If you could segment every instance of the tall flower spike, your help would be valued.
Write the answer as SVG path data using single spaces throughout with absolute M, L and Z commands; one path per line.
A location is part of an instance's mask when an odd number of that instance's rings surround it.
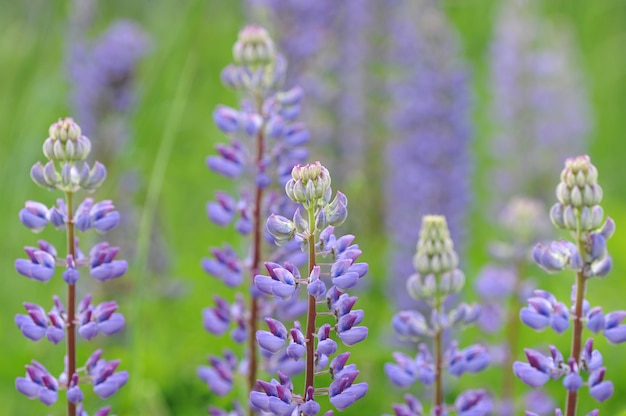
M 255 390 L 258 370 L 273 367 L 271 356 L 261 355 L 254 339 L 258 339 L 263 351 L 271 351 L 285 343 L 289 333 L 275 326 L 259 337 L 258 325 L 262 316 L 274 322 L 273 317 L 288 316 L 290 320 L 296 319 L 307 306 L 298 299 L 300 277 L 297 267 L 302 261 L 303 256 L 296 241 L 292 241 L 297 229 L 283 214 L 292 215 L 293 203 L 277 189 L 285 187 L 293 167 L 303 161 L 307 153 L 303 147 L 310 138 L 305 125 L 295 121 L 300 109 L 303 92 L 298 88 L 282 90 L 287 63 L 279 53 L 268 31 L 259 26 L 246 26 L 241 30 L 233 47 L 233 63 L 222 70 L 222 82 L 242 95 L 240 108 L 218 106 L 212 116 L 218 129 L 228 137 L 228 142 L 216 145 L 217 154 L 208 157 L 206 163 L 211 171 L 238 182 L 235 193 L 219 191 L 215 193 L 215 200 L 207 204 L 207 214 L 211 222 L 221 227 L 232 226 L 246 242 L 248 256 L 244 259 L 241 253 L 229 246 L 210 249 L 212 256 L 202 260 L 203 269 L 233 289 L 240 288 L 233 303 L 223 298 L 216 298 L 216 307 L 203 310 L 203 322 L 206 329 L 216 335 L 226 333 L 231 324 L 236 327 L 229 333 L 236 342 L 245 346 L 245 355 L 241 358 L 231 352 L 225 359 L 229 364 L 230 371 L 220 371 L 224 366 L 214 365 L 210 372 L 205 366 L 198 369 L 200 377 L 214 393 L 222 395 L 231 389 L 234 372 L 243 372 L 247 380 L 247 392 Z M 265 265 L 269 275 L 261 275 L 263 253 L 271 254 Z M 251 404 L 246 413 L 250 415 L 258 413 L 258 409 Z M 266 229 L 262 226 L 271 213 Z M 279 266 L 276 261 L 289 261 Z M 278 297 L 278 302 L 271 299 L 274 295 Z M 275 242 L 281 248 L 273 249 Z M 218 371 L 219 377 L 211 376 Z
M 440 213 L 446 217 L 453 238 L 462 253 L 465 238 L 467 205 L 470 199 L 471 160 L 469 147 L 472 139 L 470 91 L 470 79 L 466 64 L 462 58 L 458 37 L 437 1 L 429 0 L 387 1 L 389 20 L 387 24 L 390 35 L 389 42 L 388 61 L 391 69 L 387 88 L 390 101 L 385 120 L 391 139 L 385 147 L 384 207 L 387 233 L 390 238 L 392 253 L 389 288 L 391 297 L 400 309 L 414 308 L 420 304 L 411 298 L 405 290 L 405 278 L 414 271 L 410 261 L 413 245 L 417 240 L 422 216 L 432 213 Z
M 411 310 L 399 312 L 392 320 L 393 328 L 400 337 L 415 341 L 431 338 L 433 342 L 432 353 L 425 343 L 420 343 L 415 358 L 398 352 L 394 353 L 395 363 L 386 363 L 384 369 L 389 379 L 396 385 L 403 388 L 410 387 L 416 380 L 425 385 L 434 384 L 431 414 L 444 416 L 444 409 L 454 409 L 460 414 L 470 414 L 478 416 L 490 414 L 492 407 L 491 397 L 483 390 L 469 390 L 459 395 L 453 406 L 444 404 L 443 379 L 444 368 L 453 376 L 458 377 L 467 372 L 475 373 L 484 369 L 489 363 L 489 356 L 485 347 L 477 344 L 459 351 L 456 340 L 444 346 L 444 331 L 456 326 L 461 327 L 473 323 L 479 316 L 478 306 L 459 305 L 456 309 L 446 310 L 446 300 L 449 296 L 460 292 L 464 285 L 464 275 L 458 268 L 458 259 L 444 216 L 428 215 L 422 218 L 422 225 L 413 264 L 417 272 L 407 279 L 407 291 L 416 299 L 425 301 L 432 310 L 429 320 L 420 312 Z M 419 414 L 423 414 L 422 403 L 415 403 L 412 396 L 407 395 L 407 405 L 393 405 L 397 415 L 408 414 L 419 407 Z
M 589 99 L 574 37 L 570 27 L 555 23 L 542 16 L 537 3 L 520 0 L 506 0 L 501 2 L 497 13 L 491 49 L 491 118 L 494 124 L 491 149 L 493 153 L 494 171 L 488 176 L 489 186 L 493 187 L 494 205 L 499 210 L 510 198 L 521 194 L 547 201 L 551 198 L 550 179 L 557 172 L 556 167 L 568 154 L 581 152 L 586 149 L 592 124 Z
M 290 179 L 285 186 L 286 195 L 301 206 L 295 209 L 294 221 L 271 214 L 267 222 L 268 230 L 276 237 L 279 244 L 294 241 L 298 242 L 302 250 L 308 253 L 307 279 L 299 278 L 300 273 L 290 264 L 265 263 L 270 276 L 256 275 L 254 281 L 255 287 L 261 292 L 278 297 L 294 292 L 296 285 L 305 285 L 308 302 L 306 325 L 304 329 L 297 320 L 290 330 L 278 320 L 266 318 L 269 331 L 257 331 L 256 338 L 259 345 L 266 352 L 282 358 L 277 370 L 281 382 L 258 380 L 258 386 L 264 391 L 251 391 L 250 396 L 250 405 L 263 411 L 281 415 L 290 415 L 295 412 L 307 415 L 316 415 L 320 410 L 320 405 L 316 400 L 317 396 L 327 394 L 332 405 L 338 410 L 342 411 L 364 396 L 369 388 L 366 382 L 355 383 L 359 372 L 354 364 L 346 365 L 350 353 L 340 354 L 331 359 L 338 351 L 337 342 L 330 337 L 332 332 L 346 346 L 351 346 L 364 340 L 368 334 L 368 327 L 361 325 L 364 315 L 363 310 L 353 310 L 357 298 L 344 292 L 355 286 L 368 270 L 367 264 L 355 262 L 362 253 L 351 234 L 337 238 L 334 233 L 334 226 L 342 223 L 347 215 L 347 198 L 339 192 L 332 199 L 331 177 L 327 169 L 319 162 L 305 165 L 297 165 L 293 167 Z M 287 375 L 303 362 L 305 369 L 305 386 L 298 394 Z M 325 304 L 328 311 L 323 314 L 333 318 L 334 325 L 318 323 L 318 305 Z M 321 387 L 315 379 L 318 375 L 329 372 L 332 380 L 327 387 Z M 326 283 L 322 280 L 322 276 L 329 276 L 332 287 L 327 290 Z M 330 263 L 320 261 L 320 257 L 330 257 Z M 334 214 L 341 210 L 341 215 Z
M 92 169 L 85 161 L 91 151 L 91 144 L 78 125 L 69 117 L 52 124 L 49 130 L 50 137 L 44 142 L 43 153 L 50 161 L 44 166 L 37 162 L 30 171 L 34 182 L 51 190 L 55 189 L 63 192 L 66 198 L 57 200 L 57 205 L 49 209 L 41 203 L 29 201 L 19 215 L 22 223 L 35 232 L 41 231 L 49 222 L 57 229 L 66 232 L 67 254 L 58 258 L 56 249 L 46 241 L 40 240 L 37 247 L 25 247 L 29 260 L 19 259 L 14 263 L 17 272 L 34 280 L 46 282 L 53 278 L 57 268 L 64 268 L 61 276 L 67 285 L 67 299 L 63 303 L 58 296 L 53 296 L 54 306 L 47 314 L 40 306 L 25 301 L 26 315 L 15 315 L 15 323 L 24 336 L 36 342 L 44 337 L 55 344 L 67 339 L 67 354 L 65 360 L 65 371 L 57 380 L 40 364 L 35 361 L 27 367 L 26 377 L 16 379 L 16 389 L 30 398 L 37 398 L 48 406 L 58 400 L 58 390 L 66 390 L 67 416 L 83 416 L 82 403 L 84 397 L 80 384 L 92 383 L 97 394 L 104 399 L 114 394 L 128 380 L 128 372 L 113 373 L 120 360 L 97 366 L 97 358 L 93 359 L 94 368 L 87 367 L 79 369 L 76 364 L 77 350 L 76 333 L 89 340 L 99 333 L 111 335 L 120 331 L 125 323 L 124 317 L 118 312 L 116 302 L 104 302 L 95 307 L 91 306 L 91 295 L 87 295 L 77 306 L 76 287 L 80 279 L 79 268 L 90 266 L 92 275 L 100 281 L 123 275 L 127 268 L 126 261 L 113 259 L 119 250 L 103 242 L 96 244 L 90 253 L 90 260 L 86 259 L 79 247 L 76 231 L 85 231 L 92 228 L 102 233 L 116 226 L 119 220 L 119 215 L 111 201 L 107 200 L 95 203 L 92 198 L 87 198 L 79 204 L 75 204 L 76 193 L 80 191 L 92 192 L 100 186 L 106 176 L 104 166 L 96 162 Z M 97 412 L 103 415 L 109 411 Z
M 584 385 L 589 386 L 589 392 L 594 399 L 601 402 L 608 399 L 613 393 L 613 383 L 604 379 L 606 369 L 602 364 L 600 352 L 592 350 L 593 340 L 589 339 L 584 346 L 582 341 L 585 324 L 594 334 L 603 331 L 609 341 L 618 342 L 626 341 L 626 337 L 614 337 L 614 330 L 625 315 L 625 311 L 617 311 L 604 315 L 601 308 L 591 306 L 585 297 L 588 282 L 594 277 L 605 277 L 611 269 L 611 258 L 607 249 L 607 240 L 612 234 L 614 223 L 610 218 L 605 219 L 600 204 L 602 197 L 602 189 L 598 183 L 598 171 L 587 155 L 566 159 L 556 191 L 558 201 L 549 212 L 555 227 L 569 230 L 573 241 L 554 242 L 546 246 L 538 245 L 533 252 L 534 261 L 547 271 L 554 272 L 569 268 L 577 274 L 572 289 L 570 310 L 562 303 L 558 302 L 552 294 L 536 289 L 535 296 L 528 300 L 529 306 L 520 312 L 522 322 L 534 329 L 540 330 L 549 325 L 559 334 L 569 327 L 569 314 L 573 320 L 571 351 L 566 359 L 551 346 L 552 359 L 547 358 L 537 351 L 527 350 L 528 363 L 516 362 L 512 365 L 516 376 L 529 386 L 541 386 L 551 378 L 558 379 L 563 376 L 563 385 L 567 391 L 565 416 L 575 416 L 580 389 Z M 583 380 L 582 373 L 588 373 L 587 383 Z

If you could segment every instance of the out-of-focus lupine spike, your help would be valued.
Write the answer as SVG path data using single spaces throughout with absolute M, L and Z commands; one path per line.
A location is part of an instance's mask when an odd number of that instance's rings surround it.
M 470 146 L 472 138 L 470 77 L 467 66 L 461 56 L 459 40 L 437 1 L 430 0 L 408 1 L 389 1 L 387 26 L 389 33 L 388 59 L 391 70 L 387 86 L 389 101 L 386 123 L 390 137 L 385 150 L 386 172 L 384 182 L 386 225 L 392 246 L 392 266 L 389 270 L 391 296 L 400 309 L 413 308 L 418 304 L 405 291 L 405 279 L 413 270 L 410 260 L 412 255 L 411 247 L 417 239 L 422 216 L 434 213 L 444 215 L 447 219 L 453 239 L 462 250 L 464 246 L 467 206 L 470 200 L 470 187 L 471 167 Z
M 465 281 L 462 273 L 458 268 L 458 259 L 445 217 L 431 215 L 423 217 L 416 253 L 413 257 L 413 264 L 416 272 L 406 280 L 407 289 L 410 295 L 419 300 L 426 301 L 432 312 L 429 320 L 422 313 L 412 310 L 401 311 L 393 317 L 392 324 L 398 336 L 414 341 L 421 341 L 427 338 L 432 338 L 433 344 L 432 352 L 424 342 L 420 343 L 415 358 L 400 352 L 393 353 L 394 362 L 385 364 L 385 373 L 392 383 L 401 388 L 407 388 L 417 381 L 425 385 L 433 385 L 433 397 L 430 414 L 443 415 L 443 409 L 456 410 L 458 414 L 485 416 L 492 412 L 493 404 L 490 396 L 485 390 L 468 390 L 459 395 L 453 405 L 444 404 L 443 381 L 443 370 L 458 378 L 465 373 L 476 373 L 481 371 L 489 364 L 490 358 L 487 348 L 480 344 L 472 345 L 460 350 L 456 341 L 449 341 L 445 347 L 443 332 L 455 327 L 463 327 L 476 321 L 481 308 L 462 304 L 455 308 L 447 307 L 446 299 L 450 296 L 461 292 Z M 408 394 L 406 405 L 394 404 L 396 415 L 425 414 L 421 403 Z
M 589 135 L 592 126 L 590 104 L 573 34 L 569 27 L 556 24 L 541 16 L 537 3 L 520 0 L 507 0 L 502 2 L 496 16 L 491 52 L 491 91 L 492 99 L 490 117 L 494 124 L 491 148 L 493 152 L 494 168 L 488 179 L 489 185 L 493 190 L 493 201 L 496 208 L 500 208 L 511 198 L 517 195 L 525 195 L 549 202 L 553 190 L 548 185 L 551 177 L 558 173 L 557 167 L 566 156 L 582 152 L 586 149 Z

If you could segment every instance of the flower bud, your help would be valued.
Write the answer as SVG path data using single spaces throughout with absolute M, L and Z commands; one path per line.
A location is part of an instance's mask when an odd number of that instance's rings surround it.
M 437 289 L 437 285 L 436 280 L 434 274 L 422 275 L 416 273 L 409 277 L 407 281 L 407 288 L 409 295 L 415 299 L 419 300 L 431 298 L 435 293 Z
M 458 266 L 458 257 L 453 247 L 453 243 L 450 236 L 445 217 L 441 216 L 424 216 L 422 220 L 422 227 L 417 246 L 417 252 L 414 258 L 414 265 L 417 271 L 421 274 L 428 274 L 433 273 L 437 274 L 452 271 Z
M 239 36 L 237 41 L 233 47 L 233 56 L 235 63 L 242 65 L 256 67 L 256 66 L 271 65 L 276 59 L 276 52 L 274 43 L 266 30 L 259 26 L 248 25 L 239 32 Z
M 91 149 L 91 144 L 88 138 L 82 135 L 80 127 L 70 118 L 65 118 L 58 121 L 50 126 L 49 131 L 50 137 L 44 142 L 43 149 L 44 154 L 48 159 L 52 161 L 69 162 L 85 160 L 89 154 Z
M 293 222 L 283 216 L 272 214 L 268 219 L 266 223 L 267 229 L 269 233 L 279 240 L 283 240 L 292 238 L 295 232 L 295 226 Z

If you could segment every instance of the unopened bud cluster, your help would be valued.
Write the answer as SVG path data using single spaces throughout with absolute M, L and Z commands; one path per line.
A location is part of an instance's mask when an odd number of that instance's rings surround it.
M 458 256 L 454 250 L 454 246 L 450 235 L 445 217 L 431 215 L 423 217 L 420 235 L 417 245 L 417 251 L 413 260 L 417 273 L 411 276 L 407 282 L 407 288 L 412 297 L 419 299 L 426 299 L 431 297 L 437 292 L 442 295 L 459 292 L 464 286 L 465 280 L 463 272 L 457 269 L 458 263 Z
M 276 50 L 273 41 L 266 30 L 259 26 L 250 25 L 241 30 L 237 41 L 233 47 L 233 57 L 236 64 L 251 66 L 270 65 L 276 60 Z
M 221 74 L 222 82 L 231 88 L 251 93 L 260 96 L 266 95 L 268 91 L 275 89 L 283 83 L 286 72 L 286 61 L 276 50 L 273 40 L 264 28 L 252 25 L 244 28 L 239 32 L 239 37 L 233 48 L 233 56 L 235 63 L 226 67 Z
M 292 170 L 292 177 L 285 186 L 285 190 L 289 198 L 296 203 L 307 204 L 311 204 L 324 198 L 331 184 L 331 179 L 327 169 L 318 161 L 312 164 L 308 164 L 303 166 L 297 164 Z
M 91 149 L 91 144 L 88 138 L 82 135 L 81 128 L 70 118 L 65 118 L 58 121 L 50 126 L 49 131 L 50 137 L 44 142 L 43 149 L 43 153 L 49 160 L 61 162 L 80 161 L 85 160 L 89 154 Z
M 454 327 L 464 327 L 473 323 L 479 318 L 481 309 L 477 304 L 470 305 L 463 303 L 454 308 L 448 308 L 445 303 L 449 295 L 460 292 L 464 286 L 465 278 L 463 272 L 457 268 L 458 260 L 450 235 L 445 217 L 432 215 L 422 217 L 422 225 L 414 262 L 417 273 L 407 279 L 407 289 L 410 295 L 416 299 L 426 301 L 431 309 L 429 314 L 414 310 L 404 310 L 395 315 L 392 321 L 393 328 L 398 336 L 403 339 L 420 342 L 417 354 L 414 358 L 400 352 L 393 353 L 395 363 L 385 363 L 386 376 L 399 387 L 408 387 L 417 381 L 425 385 L 435 385 L 434 399 L 431 414 L 441 414 L 438 409 L 445 405 L 441 402 L 443 369 L 457 378 L 465 373 L 476 373 L 481 371 L 489 364 L 489 355 L 485 346 L 477 344 L 459 350 L 457 341 L 452 341 L 445 347 L 442 341 L 444 331 Z M 459 395 L 454 406 L 458 409 L 469 410 L 472 415 L 483 416 L 489 415 L 493 405 L 488 394 L 483 390 L 469 390 Z M 433 339 L 432 351 L 427 344 L 422 342 L 426 338 Z M 393 405 L 397 415 L 406 414 L 398 411 L 402 405 Z M 406 400 L 409 405 L 417 399 L 411 397 Z M 428 414 L 420 410 L 417 414 Z
M 550 215 L 552 221 L 557 227 L 575 231 L 579 229 L 583 231 L 589 231 L 599 228 L 602 224 L 604 214 L 600 204 L 603 194 L 602 189 L 597 182 L 599 172 L 591 162 L 588 155 L 566 159 L 565 167 L 561 173 L 561 180 L 556 189 L 556 195 L 559 202 L 552 207 Z
M 292 169 L 292 176 L 286 184 L 285 189 L 287 196 L 294 202 L 301 204 L 310 215 L 309 219 L 303 218 L 300 209 L 296 210 L 292 220 L 282 216 L 272 214 L 267 221 L 267 231 L 274 236 L 277 244 L 281 245 L 289 241 L 296 235 L 301 241 L 306 241 L 310 230 L 309 221 L 312 220 L 314 232 L 320 232 L 329 226 L 340 226 L 346 219 L 348 214 L 347 207 L 347 199 L 344 194 L 338 191 L 332 200 L 331 178 L 327 169 L 319 161 L 311 164 L 297 165 Z
M 66 192 L 75 192 L 82 189 L 91 192 L 98 188 L 104 181 L 106 177 L 106 170 L 103 165 L 96 161 L 92 167 L 84 161 L 88 156 L 91 150 L 91 144 L 88 138 L 82 135 L 80 127 L 70 118 L 64 118 L 51 125 L 49 132 L 50 136 L 43 144 L 43 154 L 50 160 L 44 165 L 38 162 L 31 168 L 31 177 L 36 184 L 50 190 L 57 189 Z

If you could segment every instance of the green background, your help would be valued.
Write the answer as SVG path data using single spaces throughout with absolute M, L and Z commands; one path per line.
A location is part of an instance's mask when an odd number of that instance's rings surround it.
M 101 32 L 115 18 L 131 18 L 141 23 L 154 40 L 153 51 L 142 61 L 138 82 L 139 101 L 131 122 L 133 140 L 109 169 L 112 183 L 95 196 L 100 200 L 114 195 L 116 173 L 135 167 L 146 179 L 134 199 L 143 207 L 143 231 L 132 244 L 139 247 L 139 255 L 115 298 L 129 321 L 124 333 L 109 339 L 79 344 L 79 362 L 97 345 L 105 347 L 105 358 L 122 358 L 121 368 L 131 371 L 130 381 L 112 401 L 116 415 L 200 415 L 213 398 L 196 375 L 196 369 L 209 353 L 220 353 L 225 341 L 211 337 L 202 329 L 200 313 L 216 292 L 227 293 L 218 282 L 202 273 L 200 262 L 209 248 L 235 236 L 208 223 L 204 206 L 216 190 L 230 185 L 207 170 L 204 159 L 223 138 L 213 125 L 211 112 L 218 103 L 236 105 L 236 96 L 219 83 L 220 69 L 230 62 L 230 50 L 240 27 L 245 23 L 240 5 L 233 1 L 113 1 L 101 2 L 93 33 Z M 14 377 L 23 375 L 23 366 L 34 358 L 45 364 L 54 375 L 60 373 L 63 348 L 44 341 L 35 344 L 22 337 L 13 323 L 13 315 L 23 312 L 22 301 L 38 302 L 48 308 L 52 293 L 62 293 L 64 285 L 59 277 L 44 285 L 21 277 L 14 271 L 13 260 L 24 255 L 22 247 L 35 244 L 37 238 L 20 224 L 17 214 L 29 198 L 51 205 L 59 195 L 42 190 L 29 181 L 29 168 L 43 158 L 40 149 L 50 124 L 68 113 L 69 84 L 64 71 L 65 38 L 70 5 L 62 1 L 31 0 L 0 3 L 0 195 L 3 203 L 0 207 L 0 268 L 2 275 L 0 294 L 0 415 L 64 414 L 61 403 L 46 410 L 39 402 L 31 402 L 14 390 Z M 620 225 L 626 223 L 626 162 L 626 124 L 626 1 L 551 0 L 541 10 L 549 18 L 570 20 L 582 51 L 582 62 L 589 81 L 595 125 L 589 150 L 605 191 L 604 211 L 615 219 L 618 231 L 608 245 L 615 261 L 614 270 L 606 279 L 591 281 L 588 298 L 592 305 L 602 304 L 605 311 L 626 307 L 626 284 L 624 280 L 626 239 Z M 463 265 L 469 280 L 487 259 L 485 246 L 495 233 L 480 213 L 489 191 L 488 148 L 489 123 L 487 82 L 488 54 L 495 2 L 484 0 L 445 0 L 443 6 L 463 38 L 464 53 L 472 65 L 476 90 L 475 195 L 468 244 L 470 254 Z M 388 326 L 394 307 L 382 294 L 385 283 L 386 256 L 384 236 L 369 234 L 366 223 L 362 229 L 342 230 L 355 234 L 363 250 L 362 260 L 370 262 L 372 283 L 359 299 L 371 333 L 367 341 L 351 349 L 362 372 L 359 379 L 370 382 L 370 394 L 344 413 L 357 415 L 390 412 L 392 402 L 401 400 L 402 392 L 393 389 L 382 374 L 382 365 L 391 359 L 393 344 Z M 624 347 L 598 342 L 608 368 L 607 377 L 615 382 L 615 397 L 599 407 L 604 415 L 626 414 L 626 364 Z M 152 217 L 158 222 L 167 242 L 172 267 L 166 278 L 151 276 L 147 271 L 145 249 Z M 548 276 L 537 270 L 542 285 L 566 300 L 572 281 L 571 275 Z M 526 345 L 553 342 L 567 351 L 570 337 L 524 330 L 522 337 Z M 462 378 L 463 387 L 498 386 L 500 370 L 492 369 L 481 375 Z M 62 248 L 64 235 L 48 229 L 41 236 Z M 590 411 L 594 405 L 583 388 L 581 410 Z M 92 414 L 98 400 L 89 392 L 86 402 Z M 563 399 L 563 387 L 551 382 L 551 390 Z M 480 334 L 475 330 L 465 333 L 463 345 Z

